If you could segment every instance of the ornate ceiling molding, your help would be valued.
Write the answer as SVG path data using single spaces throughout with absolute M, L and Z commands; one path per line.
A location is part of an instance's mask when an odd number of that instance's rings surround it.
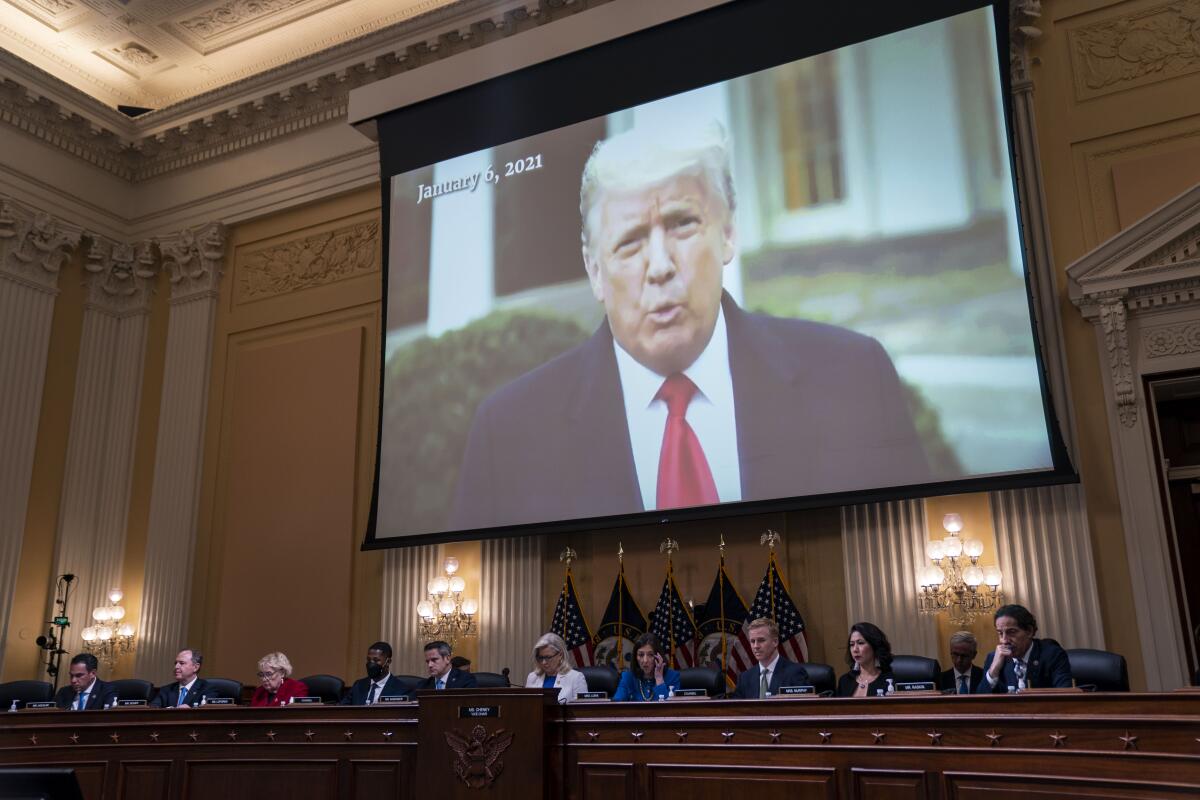
M 56 292 L 58 277 L 64 262 L 79 244 L 82 234 L 79 228 L 50 215 L 6 198 L 0 197 L 0 275 L 43 291 Z
M 136 183 L 231 155 L 346 118 L 349 91 L 366 84 L 439 61 L 459 53 L 604 4 L 611 0 L 531 0 L 518 4 L 488 0 L 464 0 L 343 45 L 167 108 L 130 120 L 28 64 L 21 64 L 0 82 L 0 123 L 23 132 L 127 181 Z M 0 69 L 17 60 L 0 54 Z

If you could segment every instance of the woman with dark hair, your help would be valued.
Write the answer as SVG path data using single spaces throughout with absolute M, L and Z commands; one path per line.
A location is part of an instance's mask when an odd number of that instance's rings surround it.
M 891 646 L 885 634 L 874 624 L 860 621 L 851 627 L 847 644 L 846 658 L 852 669 L 839 679 L 836 697 L 865 697 L 876 696 L 887 691 L 890 681 L 895 681 L 891 671 L 892 655 Z
M 638 637 L 634 643 L 634 656 L 630 668 L 623 672 L 619 685 L 612 699 L 616 701 L 644 701 L 666 699 L 673 689 L 677 690 L 680 686 L 680 676 L 677 671 L 666 666 L 663 650 L 657 637 L 649 632 Z

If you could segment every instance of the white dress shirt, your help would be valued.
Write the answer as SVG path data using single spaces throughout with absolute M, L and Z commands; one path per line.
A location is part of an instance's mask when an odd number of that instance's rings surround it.
M 198 704 L 192 702 L 192 689 L 196 682 L 197 678 L 195 675 L 192 680 L 186 685 L 180 685 L 180 690 L 179 695 L 184 695 L 184 705 L 193 706 Z M 177 694 L 177 706 L 179 704 Z M 183 694 L 186 689 L 186 695 Z
M 379 697 L 383 696 L 383 689 L 391 675 L 386 673 L 377 681 L 371 682 L 368 688 L 366 700 L 366 704 L 371 704 L 378 701 Z
M 775 668 L 779 660 L 780 656 L 779 652 L 777 649 L 775 655 L 767 665 L 759 664 L 760 672 L 759 679 L 760 685 L 765 674 L 767 681 L 768 688 L 770 686 L 770 682 L 774 673 Z
M 686 420 L 695 433 L 705 454 L 721 502 L 739 501 L 742 497 L 732 377 L 729 366 L 728 338 L 723 309 L 720 308 L 712 337 L 700 356 L 683 372 L 698 388 L 687 409 Z M 614 339 L 614 346 L 637 477 L 645 511 L 656 509 L 659 462 L 668 413 L 666 402 L 655 398 L 667 376 L 658 374 L 638 362 Z

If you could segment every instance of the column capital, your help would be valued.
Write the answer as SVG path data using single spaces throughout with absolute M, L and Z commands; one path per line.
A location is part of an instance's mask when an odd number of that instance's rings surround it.
M 6 197 L 0 197 L 0 274 L 37 289 L 53 292 L 57 289 L 58 276 L 64 262 L 78 245 L 82 235 L 82 230 L 44 212 L 28 207 Z
M 199 227 L 186 229 L 178 233 L 159 239 L 157 243 L 162 255 L 162 266 L 168 271 L 171 288 L 171 303 L 178 303 L 202 297 L 216 295 L 224 265 L 226 236 L 226 229 L 219 223 L 210 223 Z
M 130 244 L 114 242 L 98 235 L 89 234 L 90 244 L 84 265 L 88 307 L 118 317 L 147 313 L 154 290 L 154 279 L 157 275 L 156 264 L 157 260 L 152 242 L 146 241 Z
M 1013 93 L 1032 91 L 1033 86 L 1030 68 L 1031 62 L 1029 47 L 1031 42 L 1041 37 L 1043 31 L 1038 26 L 1041 15 L 1041 0 L 1010 0 L 1009 9 L 1009 56 Z

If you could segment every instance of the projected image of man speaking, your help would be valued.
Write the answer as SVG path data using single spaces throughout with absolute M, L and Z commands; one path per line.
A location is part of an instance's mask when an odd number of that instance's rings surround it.
M 497 390 L 480 404 L 471 428 L 450 521 L 458 529 L 592 517 L 925 482 L 930 470 L 892 361 L 875 339 L 833 325 L 747 313 L 722 288 L 723 271 L 736 255 L 735 195 L 726 136 L 720 124 L 709 123 L 686 130 L 633 129 L 599 142 L 584 168 L 580 193 L 583 262 L 593 295 L 604 307 L 605 320 L 587 341 Z

